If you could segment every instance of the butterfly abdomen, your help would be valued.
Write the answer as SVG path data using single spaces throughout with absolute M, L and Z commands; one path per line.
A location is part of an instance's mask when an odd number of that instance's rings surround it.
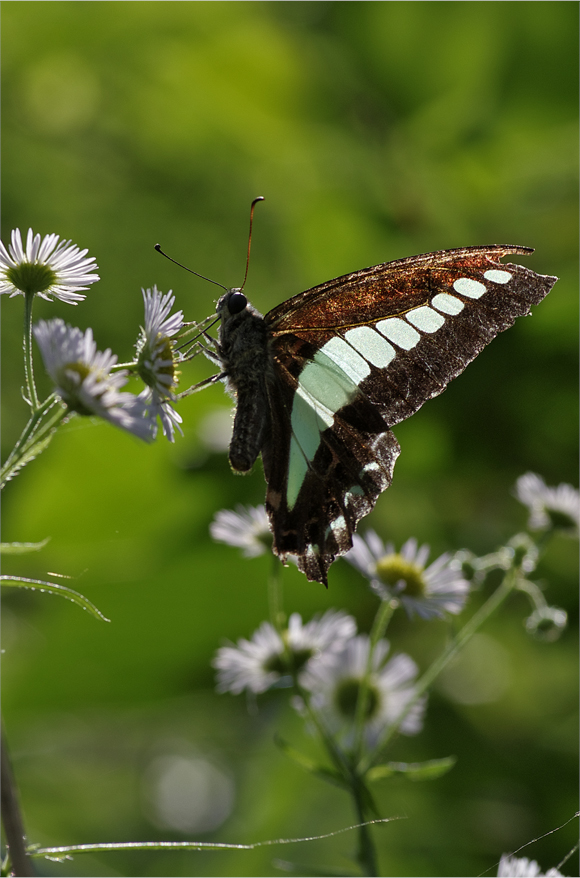
M 261 450 L 269 425 L 269 409 L 266 388 L 267 375 L 271 371 L 268 340 L 269 333 L 262 316 L 249 304 L 239 314 L 224 313 L 220 336 L 220 355 L 227 378 L 228 391 L 237 399 L 236 412 L 229 452 L 230 465 L 236 473 L 246 473 L 250 471 Z

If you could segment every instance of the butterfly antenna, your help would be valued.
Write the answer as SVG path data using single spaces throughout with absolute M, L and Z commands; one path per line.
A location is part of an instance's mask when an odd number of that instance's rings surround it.
M 222 284 L 204 276 L 198 273 L 178 262 L 167 254 L 162 250 L 160 244 L 154 245 L 154 249 L 170 261 L 182 268 L 198 277 L 218 286 L 220 286 L 223 290 L 227 291 L 228 288 L 223 285 Z
M 255 206 L 258 202 L 265 200 L 264 196 L 259 196 L 254 199 L 251 204 L 250 220 L 250 224 L 248 244 L 246 267 L 244 278 L 243 282 L 240 288 L 240 293 L 243 289 L 247 278 L 249 266 L 252 232 L 253 217 Z

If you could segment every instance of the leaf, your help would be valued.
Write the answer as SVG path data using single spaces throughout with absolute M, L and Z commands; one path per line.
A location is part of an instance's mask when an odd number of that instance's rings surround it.
M 0 483 L 0 488 L 4 487 L 8 481 L 12 480 L 19 472 L 22 468 L 33 460 L 48 447 L 57 428 L 53 427 L 47 435 L 23 450 L 18 460 L 14 463 L 9 465 L 8 460 L 3 468 Z
M 1 584 L 8 587 L 18 587 L 47 592 L 60 596 L 72 601 L 85 610 L 89 611 L 94 617 L 103 621 L 110 622 L 110 620 L 101 613 L 91 601 L 81 594 L 67 587 L 40 580 L 36 580 L 10 575 L 1 575 L 0 580 Z
M 39 551 L 46 546 L 50 539 L 50 537 L 48 537 L 43 540 L 35 543 L 31 542 L 24 542 L 0 543 L 0 554 L 13 555 L 18 555 L 36 551 Z
M 318 777 L 344 789 L 350 790 L 350 786 L 345 780 L 340 773 L 326 766 L 317 763 L 309 757 L 294 748 L 286 742 L 280 736 L 276 735 L 274 739 L 277 746 L 289 757 L 305 770 Z
M 408 776 L 410 780 L 416 781 L 425 780 L 433 780 L 443 775 L 453 768 L 457 760 L 456 756 L 450 756 L 439 759 L 431 760 L 421 763 L 411 763 L 393 762 L 375 766 L 368 771 L 367 775 L 367 779 L 372 782 L 386 778 L 395 774 L 404 774 Z

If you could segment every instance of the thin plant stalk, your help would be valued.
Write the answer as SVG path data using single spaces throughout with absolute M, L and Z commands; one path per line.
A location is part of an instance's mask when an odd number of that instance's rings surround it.
M 372 751 L 365 755 L 359 764 L 359 771 L 363 776 L 373 764 L 378 756 L 398 732 L 401 724 L 410 711 L 432 683 L 442 671 L 459 652 L 483 624 L 507 598 L 515 588 L 520 575 L 518 568 L 513 568 L 507 571 L 501 584 L 485 603 L 471 618 L 452 641 L 448 647 L 433 663 L 418 681 L 413 698 L 409 701 L 395 723 L 388 728 L 377 745 Z
M 357 859 L 365 876 L 379 876 L 375 846 L 370 833 L 370 826 L 365 823 L 365 811 L 362 794 L 362 781 L 357 778 L 353 784 L 352 792 L 359 824 L 358 835 L 358 842 Z
M 33 414 L 21 436 L 0 471 L 0 487 L 4 486 L 17 472 L 23 464 L 23 461 L 33 455 L 35 446 L 41 446 L 49 439 L 51 434 L 69 414 L 69 410 L 62 406 L 51 418 L 44 423 L 40 423 L 43 417 L 56 402 L 56 397 L 51 397 Z
M 32 353 L 32 310 L 34 297 L 34 293 L 27 292 L 24 296 L 25 301 L 24 316 L 24 332 L 23 337 L 24 359 L 24 365 L 27 393 L 27 400 L 35 412 L 38 409 L 39 403 L 34 379 Z
M 26 878 L 36 875 L 26 851 L 26 844 L 24 826 L 18 798 L 18 794 L 9 756 L 3 727 L 1 733 L 1 795 L 2 819 L 9 853 L 12 875 Z
M 384 634 L 398 604 L 397 600 L 381 601 L 378 609 L 369 638 L 369 648 L 364 678 L 360 684 L 357 699 L 355 717 L 355 726 L 353 752 L 355 764 L 361 758 L 363 750 L 365 721 L 368 704 L 369 690 L 369 681 L 373 663 L 373 657 L 376 646 Z

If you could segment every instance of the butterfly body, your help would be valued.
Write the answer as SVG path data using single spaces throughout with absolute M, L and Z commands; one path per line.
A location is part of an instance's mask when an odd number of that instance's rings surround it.
M 436 252 L 379 265 L 332 280 L 286 301 L 262 317 L 238 289 L 227 290 L 216 306 L 221 322 L 215 356 L 237 405 L 229 459 L 234 470 L 247 473 L 260 453 L 268 486 L 266 503 L 274 538 L 274 551 L 284 560 L 291 553 L 309 579 L 326 583 L 328 567 L 337 556 L 349 550 L 358 521 L 372 509 L 380 493 L 389 486 L 400 448 L 390 428 L 415 412 L 428 399 L 439 394 L 492 339 L 548 294 L 556 278 L 540 276 L 525 267 L 498 262 L 507 253 L 530 254 L 530 247 L 490 246 Z
M 227 388 L 236 400 L 236 411 L 229 453 L 230 464 L 235 472 L 246 473 L 251 469 L 263 446 L 270 422 L 270 413 L 266 384 L 274 379 L 269 348 L 269 333 L 263 317 L 236 288 L 227 291 L 219 300 L 217 310 L 221 317 L 217 350 L 221 366 L 226 375 Z

